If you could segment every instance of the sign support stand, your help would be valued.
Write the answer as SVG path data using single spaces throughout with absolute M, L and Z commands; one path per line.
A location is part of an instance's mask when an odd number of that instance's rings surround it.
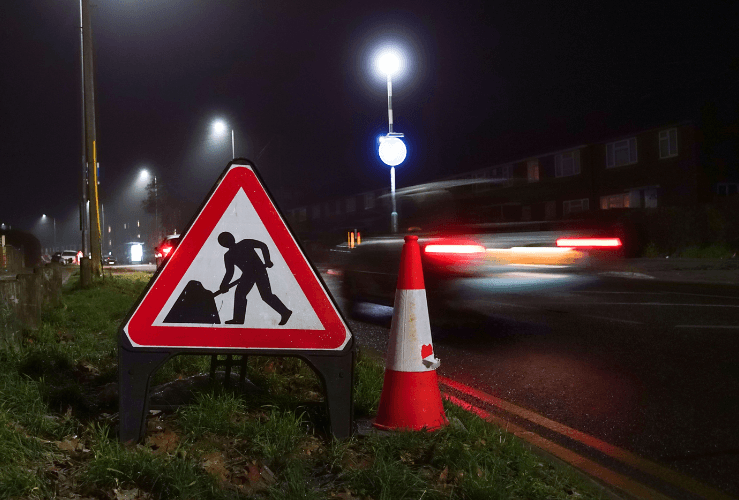
M 139 441 L 146 435 L 146 419 L 149 409 L 149 392 L 151 379 L 156 371 L 168 360 L 176 355 L 187 354 L 213 355 L 212 349 L 206 352 L 194 352 L 190 350 L 148 350 L 144 351 L 133 348 L 125 336 L 121 336 L 119 344 L 119 437 L 122 442 Z M 351 341 L 340 353 L 315 351 L 308 353 L 302 351 L 250 350 L 247 355 L 281 356 L 302 358 L 320 378 L 326 398 L 331 434 L 338 439 L 344 439 L 352 435 L 353 409 L 352 399 L 353 385 L 353 369 L 355 352 Z M 241 355 L 246 353 L 229 350 L 219 350 L 218 355 L 231 354 Z

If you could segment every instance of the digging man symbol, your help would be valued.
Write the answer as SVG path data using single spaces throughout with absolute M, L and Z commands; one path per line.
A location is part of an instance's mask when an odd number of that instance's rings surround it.
M 277 296 L 272 293 L 267 269 L 273 266 L 267 246 L 261 241 L 250 239 L 244 239 L 237 243 L 233 235 L 229 232 L 222 232 L 218 237 L 219 244 L 228 249 L 224 255 L 224 262 L 226 269 L 219 291 L 224 294 L 236 283 L 233 318 L 224 323 L 229 324 L 244 324 L 246 315 L 247 301 L 247 296 L 255 284 L 263 301 L 282 316 L 278 325 L 285 325 L 289 319 L 292 313 Z M 242 274 L 238 280 L 232 283 L 235 267 L 239 268 Z M 260 258 L 255 249 L 261 250 L 264 262 Z

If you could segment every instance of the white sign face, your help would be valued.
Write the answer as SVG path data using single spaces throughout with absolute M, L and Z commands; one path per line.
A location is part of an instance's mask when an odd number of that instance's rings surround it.
M 198 281 L 207 291 L 218 292 L 227 271 L 226 254 L 230 249 L 219 244 L 219 235 L 229 232 L 233 237 L 234 243 L 244 249 L 240 253 L 248 258 L 234 264 L 230 283 L 243 280 L 227 291 L 214 297 L 221 328 L 259 328 L 284 329 L 322 330 L 323 326 L 243 189 L 239 189 L 234 198 L 194 259 L 153 323 L 154 326 L 167 326 L 213 327 L 212 323 L 180 323 L 165 320 L 190 281 Z M 238 312 L 234 316 L 237 294 L 246 294 L 246 312 L 242 322 L 226 323 L 235 319 L 239 321 Z M 284 325 L 279 324 L 283 316 L 280 312 L 279 302 L 292 312 Z M 278 303 L 268 299 L 278 310 L 269 305 L 262 296 L 271 293 L 278 299 Z M 266 267 L 267 260 L 260 243 L 266 247 L 272 267 Z

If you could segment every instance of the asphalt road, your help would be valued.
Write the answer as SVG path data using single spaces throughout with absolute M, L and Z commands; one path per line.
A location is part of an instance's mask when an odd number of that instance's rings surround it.
M 439 374 L 534 413 L 562 425 L 649 460 L 739 498 L 739 286 L 672 281 L 515 272 L 459 284 L 467 307 L 466 324 L 453 328 L 432 327 L 436 354 L 442 361 Z M 700 497 L 631 469 L 577 441 L 508 413 L 507 418 L 656 489 L 673 498 L 696 498 Z M 364 304 L 358 311 L 359 319 L 350 322 L 359 345 L 383 353 L 386 347 L 392 308 Z M 338 276 L 324 275 L 334 295 L 338 297 Z

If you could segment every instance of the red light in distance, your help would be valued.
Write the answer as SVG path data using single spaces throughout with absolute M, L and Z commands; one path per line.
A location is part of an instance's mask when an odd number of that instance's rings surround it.
M 622 241 L 618 238 L 561 238 L 556 241 L 556 245 L 559 247 L 572 247 L 602 248 L 616 248 L 622 246 Z

